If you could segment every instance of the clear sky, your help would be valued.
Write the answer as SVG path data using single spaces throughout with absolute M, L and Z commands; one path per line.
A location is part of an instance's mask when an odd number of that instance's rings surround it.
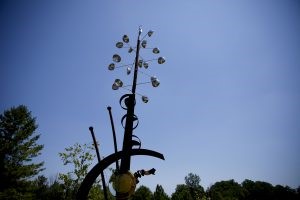
M 145 33 L 150 29 L 155 30 L 154 35 L 148 41 L 149 47 L 159 46 L 162 56 L 166 56 L 166 63 L 162 65 L 152 62 L 146 73 L 156 75 L 162 83 L 157 89 L 149 85 L 139 85 L 137 92 L 148 95 L 150 101 L 145 105 L 138 96 L 136 107 L 136 114 L 139 118 L 140 124 L 134 133 L 142 140 L 142 147 L 159 151 L 165 155 L 166 160 L 162 161 L 154 158 L 136 156 L 132 161 L 132 171 L 154 167 L 158 170 L 156 176 L 142 178 L 141 183 L 153 189 L 157 184 L 161 184 L 169 194 L 175 190 L 176 185 L 184 182 L 184 178 L 190 171 L 201 176 L 201 185 L 206 188 L 217 181 L 233 179 L 240 183 L 245 179 L 266 181 L 275 184 L 288 185 L 295 188 L 300 185 L 300 22 L 300 2 L 295 0 L 242 0 L 137 1 L 1 1 L 0 6 L 0 107 L 1 111 L 20 104 L 28 106 L 39 125 L 38 131 L 41 135 L 39 142 L 45 146 L 39 159 L 45 161 L 45 175 L 49 177 L 66 170 L 57 153 L 76 142 L 87 143 L 92 141 L 87 127 L 93 126 L 99 142 L 102 157 L 113 153 L 113 142 L 107 106 L 112 106 L 120 150 L 123 134 L 120 119 L 125 113 L 118 104 L 119 98 L 127 92 L 123 90 L 114 91 L 110 89 L 115 78 L 120 78 L 128 85 L 131 78 L 126 75 L 125 69 L 108 71 L 107 67 L 112 61 L 112 54 L 117 53 L 122 56 L 124 63 L 132 63 L 134 55 L 128 55 L 127 49 L 117 49 L 114 44 L 122 39 L 123 34 L 128 34 L 134 46 L 140 24 Z M 144 58 L 156 58 L 144 48 L 141 53 Z M 147 81 L 149 77 L 139 74 L 139 82 Z

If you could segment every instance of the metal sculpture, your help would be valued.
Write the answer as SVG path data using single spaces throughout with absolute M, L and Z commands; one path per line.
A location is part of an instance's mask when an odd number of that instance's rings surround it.
M 98 163 L 91 169 L 83 181 L 77 193 L 77 199 L 82 200 L 87 199 L 89 191 L 98 176 L 101 175 L 105 199 L 107 199 L 106 188 L 103 170 L 115 162 L 116 168 L 110 180 L 112 183 L 113 187 L 116 191 L 116 200 L 127 200 L 134 192 L 136 185 L 139 181 L 138 179 L 145 175 L 154 175 L 156 170 L 153 168 L 149 170 L 139 170 L 133 174 L 130 172 L 131 156 L 139 155 L 150 156 L 164 160 L 163 154 L 150 150 L 141 148 L 141 140 L 135 135 L 133 135 L 133 131 L 138 125 L 138 118 L 135 114 L 136 95 L 140 95 L 140 94 L 136 93 L 137 79 L 139 68 L 143 66 L 146 70 L 149 66 L 149 62 L 156 60 L 160 64 L 165 63 L 165 58 L 161 57 L 145 61 L 139 55 L 141 47 L 146 49 L 147 41 L 142 39 L 148 36 L 149 38 L 153 34 L 152 30 L 148 31 L 146 35 L 141 39 L 140 39 L 142 31 L 141 27 L 139 27 L 136 49 L 128 45 L 129 41 L 129 37 L 125 34 L 122 38 L 123 42 L 116 42 L 116 48 L 123 48 L 125 43 L 129 53 L 134 51 L 136 52 L 134 64 L 128 65 L 124 65 L 119 67 L 127 67 L 127 74 L 131 73 L 131 66 L 134 67 L 133 81 L 132 86 L 131 93 L 123 95 L 120 99 L 119 103 L 122 108 L 128 112 L 123 116 L 121 121 L 124 128 L 124 135 L 122 151 L 118 151 L 117 146 L 115 130 L 111 109 L 111 107 L 108 108 L 113 135 L 114 147 L 115 152 L 101 160 L 92 126 L 90 129 L 96 149 L 98 159 Z M 114 54 L 113 59 L 114 63 L 111 63 L 108 67 L 109 70 L 115 70 L 115 64 L 120 62 L 121 58 L 118 54 Z M 120 88 L 129 89 L 123 87 L 123 83 L 120 79 L 116 79 L 112 86 L 113 91 Z M 148 83 L 151 83 L 153 87 L 157 87 L 160 83 L 158 79 L 154 76 L 150 76 L 152 80 Z M 142 102 L 146 103 L 149 101 L 148 97 L 142 95 Z M 156 47 L 152 49 L 153 54 L 157 54 L 161 51 Z M 121 164 L 119 166 L 119 160 L 121 160 Z

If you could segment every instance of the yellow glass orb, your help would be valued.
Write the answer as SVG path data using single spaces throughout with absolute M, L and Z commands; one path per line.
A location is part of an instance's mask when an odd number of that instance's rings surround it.
M 122 194 L 126 196 L 128 195 L 128 196 L 132 195 L 136 187 L 136 180 L 134 176 L 129 172 L 126 172 L 128 173 L 116 175 L 116 177 L 114 177 L 113 183 L 112 185 L 116 193 Z

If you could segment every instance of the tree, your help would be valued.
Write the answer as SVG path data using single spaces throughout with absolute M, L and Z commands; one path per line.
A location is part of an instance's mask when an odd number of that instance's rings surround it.
M 246 190 L 246 194 L 245 199 L 256 199 L 260 200 L 267 199 L 273 199 L 274 196 L 273 191 L 273 186 L 269 183 L 261 181 L 258 181 L 254 182 L 250 180 L 246 179 L 246 180 L 242 182 L 242 187 Z
M 242 182 L 242 186 L 245 191 L 245 200 L 250 200 L 254 199 L 261 200 L 267 199 L 282 200 L 294 200 L 299 199 L 296 189 L 291 189 L 290 187 L 286 186 L 276 185 L 275 188 L 272 184 L 265 182 L 261 181 L 257 181 L 255 182 L 247 179 Z
M 153 193 L 154 200 L 168 200 L 170 199 L 166 193 L 165 192 L 162 186 L 158 184 L 156 187 L 154 194 Z
M 56 200 L 64 200 L 64 192 L 63 188 L 64 188 L 63 184 L 62 184 L 57 181 L 56 181 L 51 185 L 50 185 L 47 195 L 47 199 L 51 200 L 55 199 Z
M 90 152 L 94 150 L 94 145 L 82 144 L 77 143 L 72 146 L 65 148 L 65 152 L 59 153 L 64 165 L 71 165 L 73 170 L 64 174 L 59 172 L 59 180 L 63 181 L 64 189 L 64 199 L 75 199 L 77 191 L 88 172 L 88 170 L 92 162 L 95 157 L 96 156 Z M 103 190 L 100 189 L 101 185 L 99 184 L 100 180 L 96 180 L 95 184 L 94 184 L 89 193 L 88 199 L 103 199 Z M 108 198 L 111 199 L 112 197 L 111 193 L 108 190 Z
M 28 190 L 30 182 L 29 179 L 36 175 L 43 170 L 43 162 L 37 163 L 33 163 L 32 159 L 40 155 L 44 145 L 37 144 L 40 135 L 35 133 L 37 126 L 35 119 L 31 115 L 26 106 L 20 104 L 20 106 L 12 108 L 3 112 L 0 116 L 0 188 L 0 199 L 5 199 L 7 195 L 11 199 L 30 197 L 30 193 Z
M 212 185 L 208 191 L 210 197 L 214 200 L 233 199 L 231 200 L 238 199 L 244 199 L 245 197 L 245 192 L 243 188 L 236 182 L 232 179 L 232 180 L 216 182 L 214 185 Z
M 130 199 L 133 200 L 151 200 L 153 199 L 153 195 L 151 191 L 148 187 L 141 185 L 135 192 Z
M 54 181 L 48 181 L 48 180 L 45 176 L 41 175 L 43 176 L 38 176 L 32 183 L 34 194 L 32 199 L 47 200 L 53 200 L 51 199 L 59 200 L 63 200 L 64 198 L 64 188 L 62 184 L 58 182 L 57 178 L 56 176 Z
M 189 187 L 191 187 L 196 188 L 200 186 L 200 182 L 201 180 L 199 176 L 195 174 L 191 173 L 189 173 L 185 178 L 185 184 Z
M 185 178 L 185 182 L 188 187 L 190 190 L 192 196 L 194 200 L 198 200 L 202 198 L 204 195 L 205 194 L 204 189 L 200 184 L 201 179 L 200 178 L 198 175 L 191 173 L 189 173 Z
M 171 199 L 174 200 L 193 200 L 193 198 L 190 192 L 190 188 L 186 185 L 184 184 L 180 184 L 176 186 L 175 192 L 171 195 Z
M 65 188 L 65 199 L 75 199 L 76 193 L 81 183 L 88 172 L 88 167 L 92 164 L 92 160 L 96 157 L 92 154 L 91 155 L 91 150 L 93 150 L 92 146 L 86 144 L 82 145 L 78 143 L 77 143 L 72 146 L 65 148 L 65 152 L 59 153 L 59 155 L 64 165 L 72 165 L 72 171 L 65 173 L 67 174 L 59 173 L 59 179 L 62 180 Z
M 181 184 L 177 185 L 174 193 L 172 194 L 171 199 L 174 200 L 186 199 L 187 200 L 196 200 L 205 199 L 205 194 L 204 189 L 200 184 L 201 179 L 200 178 L 198 175 L 191 173 L 189 173 L 185 178 L 185 184 Z
M 273 188 L 274 198 L 276 200 L 284 200 L 284 199 L 289 200 L 300 199 L 298 198 L 297 197 L 297 193 L 295 189 L 292 189 L 289 187 L 288 186 L 284 187 L 281 185 L 277 185 Z
M 32 185 L 33 184 L 35 196 L 35 199 L 46 199 L 48 190 L 48 181 L 46 177 L 42 175 L 43 176 L 39 176 L 33 181 Z

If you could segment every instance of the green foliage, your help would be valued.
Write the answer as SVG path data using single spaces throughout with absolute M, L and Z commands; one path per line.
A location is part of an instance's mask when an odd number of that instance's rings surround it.
M 59 180 L 61 180 L 63 184 L 64 189 L 63 191 L 64 195 L 64 199 L 75 199 L 77 191 L 88 172 L 90 166 L 95 157 L 92 153 L 95 149 L 93 145 L 75 143 L 73 146 L 65 148 L 65 152 L 59 153 L 59 155 L 64 165 L 70 165 L 72 170 L 64 174 L 62 173 L 59 174 Z M 88 198 L 90 200 L 104 200 L 104 195 L 101 184 L 99 184 L 100 180 L 96 180 L 89 193 Z M 113 198 L 112 194 L 107 190 L 109 200 L 112 200 Z
M 21 105 L 21 106 L 11 108 L 0 115 L 0 187 L 0 199 L 25 199 L 32 198 L 30 183 L 29 179 L 36 175 L 42 170 L 43 162 L 33 164 L 32 159 L 40 155 L 44 145 L 38 145 L 37 142 L 40 136 L 39 134 L 35 134 L 37 127 L 35 120 L 31 115 L 26 106 Z
M 204 195 L 205 194 L 204 189 L 200 184 L 201 179 L 200 178 L 198 175 L 191 173 L 189 173 L 185 178 L 185 182 L 189 189 L 193 199 L 196 200 L 200 200 Z
M 189 173 L 185 178 L 185 183 L 188 187 L 192 188 L 196 188 L 200 187 L 200 182 L 201 180 L 199 176 L 195 174 L 191 173 Z
M 157 200 L 168 200 L 170 199 L 166 193 L 165 192 L 162 186 L 158 184 L 156 187 L 155 191 L 153 195 L 154 198 L 152 199 Z
M 148 187 L 142 185 L 142 186 L 139 187 L 135 192 L 130 199 L 131 200 L 151 200 L 153 199 L 153 195 L 151 191 Z
M 245 189 L 247 190 L 250 195 L 248 198 L 252 198 L 252 197 L 260 199 L 268 199 L 272 198 L 273 194 L 273 186 L 269 183 L 264 182 L 260 181 L 255 182 L 251 181 L 245 180 L 242 184 Z
M 35 188 L 35 192 L 36 196 L 35 194 L 36 199 L 45 199 L 45 196 L 47 196 L 48 188 L 47 178 L 44 176 L 38 176 L 33 182 L 33 187 Z
M 190 188 L 186 185 L 184 184 L 180 184 L 176 186 L 175 192 L 171 195 L 171 199 L 174 200 L 193 200 L 193 198 L 190 192 Z
M 95 148 L 91 145 L 84 144 L 82 145 L 78 143 L 77 143 L 73 145 L 73 146 L 65 148 L 65 152 L 59 153 L 59 155 L 64 165 L 71 165 L 73 170 L 65 174 L 61 173 L 59 175 L 59 180 L 61 180 L 62 181 L 64 185 L 65 199 L 75 199 L 76 194 L 79 187 L 81 183 L 87 174 L 88 173 L 88 169 L 92 162 L 95 157 L 95 155 L 91 154 L 91 151 Z
M 185 180 L 185 184 L 183 184 L 177 185 L 177 186 L 174 193 L 172 194 L 171 199 L 174 200 L 186 199 L 189 200 L 197 200 L 206 199 L 205 194 L 204 188 L 200 185 L 201 178 L 196 174 L 190 173 L 184 178 Z
M 33 199 L 33 196 L 31 192 L 26 188 L 26 190 L 19 190 L 12 188 L 8 188 L 10 189 L 7 189 L 0 193 L 0 199 L 3 200 L 28 200 Z
M 104 200 L 104 193 L 101 185 L 99 184 L 94 184 L 91 189 L 89 193 L 88 198 L 90 200 Z M 107 194 L 107 199 L 110 200 L 115 200 L 115 198 L 108 189 Z
M 84 178 L 88 171 L 88 167 L 92 164 L 92 162 L 95 157 L 95 155 L 91 154 L 91 151 L 95 148 L 91 145 L 84 144 L 82 145 L 78 143 L 77 143 L 72 146 L 67 148 L 65 148 L 65 152 L 59 153 L 64 165 L 73 165 L 74 170 L 70 172 L 67 173 L 67 176 L 71 178 L 76 180 L 77 182 L 81 182 Z M 64 173 L 60 175 L 64 176 Z
M 229 180 L 227 181 L 223 181 L 217 182 L 213 185 L 211 187 L 208 192 L 211 199 L 218 200 L 233 200 L 244 199 L 245 197 L 245 191 L 243 188 L 243 187 L 233 180 Z
M 35 194 L 33 199 L 51 200 L 53 199 L 60 200 L 64 199 L 64 194 L 63 185 L 59 183 L 57 179 L 51 184 L 48 183 L 48 179 L 47 178 L 43 176 L 39 176 L 32 182 L 32 186 L 34 189 L 34 194 Z
M 58 200 L 69 200 L 74 199 L 78 188 L 85 177 L 92 162 L 95 157 L 90 151 L 94 151 L 93 145 L 81 145 L 77 143 L 70 147 L 66 148 L 64 152 L 58 154 L 65 165 L 71 166 L 72 170 L 66 173 L 61 173 L 50 183 L 45 176 L 39 176 L 33 179 L 37 175 L 43 170 L 43 162 L 34 163 L 33 159 L 40 155 L 44 145 L 37 144 L 40 135 L 35 132 L 37 128 L 35 120 L 26 107 L 22 105 L 5 111 L 0 116 L 0 200 L 25 200 L 29 199 Z M 135 200 L 201 200 L 209 199 L 214 200 L 232 200 L 236 199 L 243 200 L 262 200 L 266 199 L 279 200 L 293 200 L 300 199 L 300 187 L 293 189 L 287 186 L 278 185 L 274 186 L 267 182 L 246 180 L 240 184 L 232 180 L 217 182 L 213 185 L 205 192 L 203 188 L 200 184 L 201 179 L 197 174 L 189 173 L 185 178 L 185 184 L 178 184 L 170 199 L 161 185 L 157 185 L 153 194 L 147 186 L 140 186 L 135 193 L 130 199 Z M 98 179 L 91 189 L 89 194 L 88 199 L 93 200 L 104 200 L 103 190 Z M 114 200 L 112 194 L 108 191 L 108 200 Z
M 51 200 L 52 199 L 59 200 L 63 200 L 64 198 L 64 185 L 58 182 L 60 181 L 56 180 L 49 186 L 47 194 L 47 197 L 41 199 L 47 199 Z
M 246 192 L 245 200 L 257 199 L 258 200 L 268 199 L 281 200 L 288 200 L 299 199 L 300 195 L 297 191 L 288 187 L 289 186 L 284 187 L 280 185 L 276 185 L 274 188 L 270 183 L 259 181 L 255 182 L 247 179 L 241 183 Z
M 89 193 L 88 198 L 90 200 L 104 200 L 104 194 L 102 190 L 99 188 L 102 187 L 98 184 L 94 184 L 91 189 Z
M 288 186 L 284 187 L 280 185 L 276 185 L 273 190 L 274 198 L 276 200 L 286 199 L 289 200 L 297 199 L 299 200 L 300 198 L 299 193 L 298 195 L 298 199 L 297 196 L 296 190 L 292 189 L 289 187 Z

